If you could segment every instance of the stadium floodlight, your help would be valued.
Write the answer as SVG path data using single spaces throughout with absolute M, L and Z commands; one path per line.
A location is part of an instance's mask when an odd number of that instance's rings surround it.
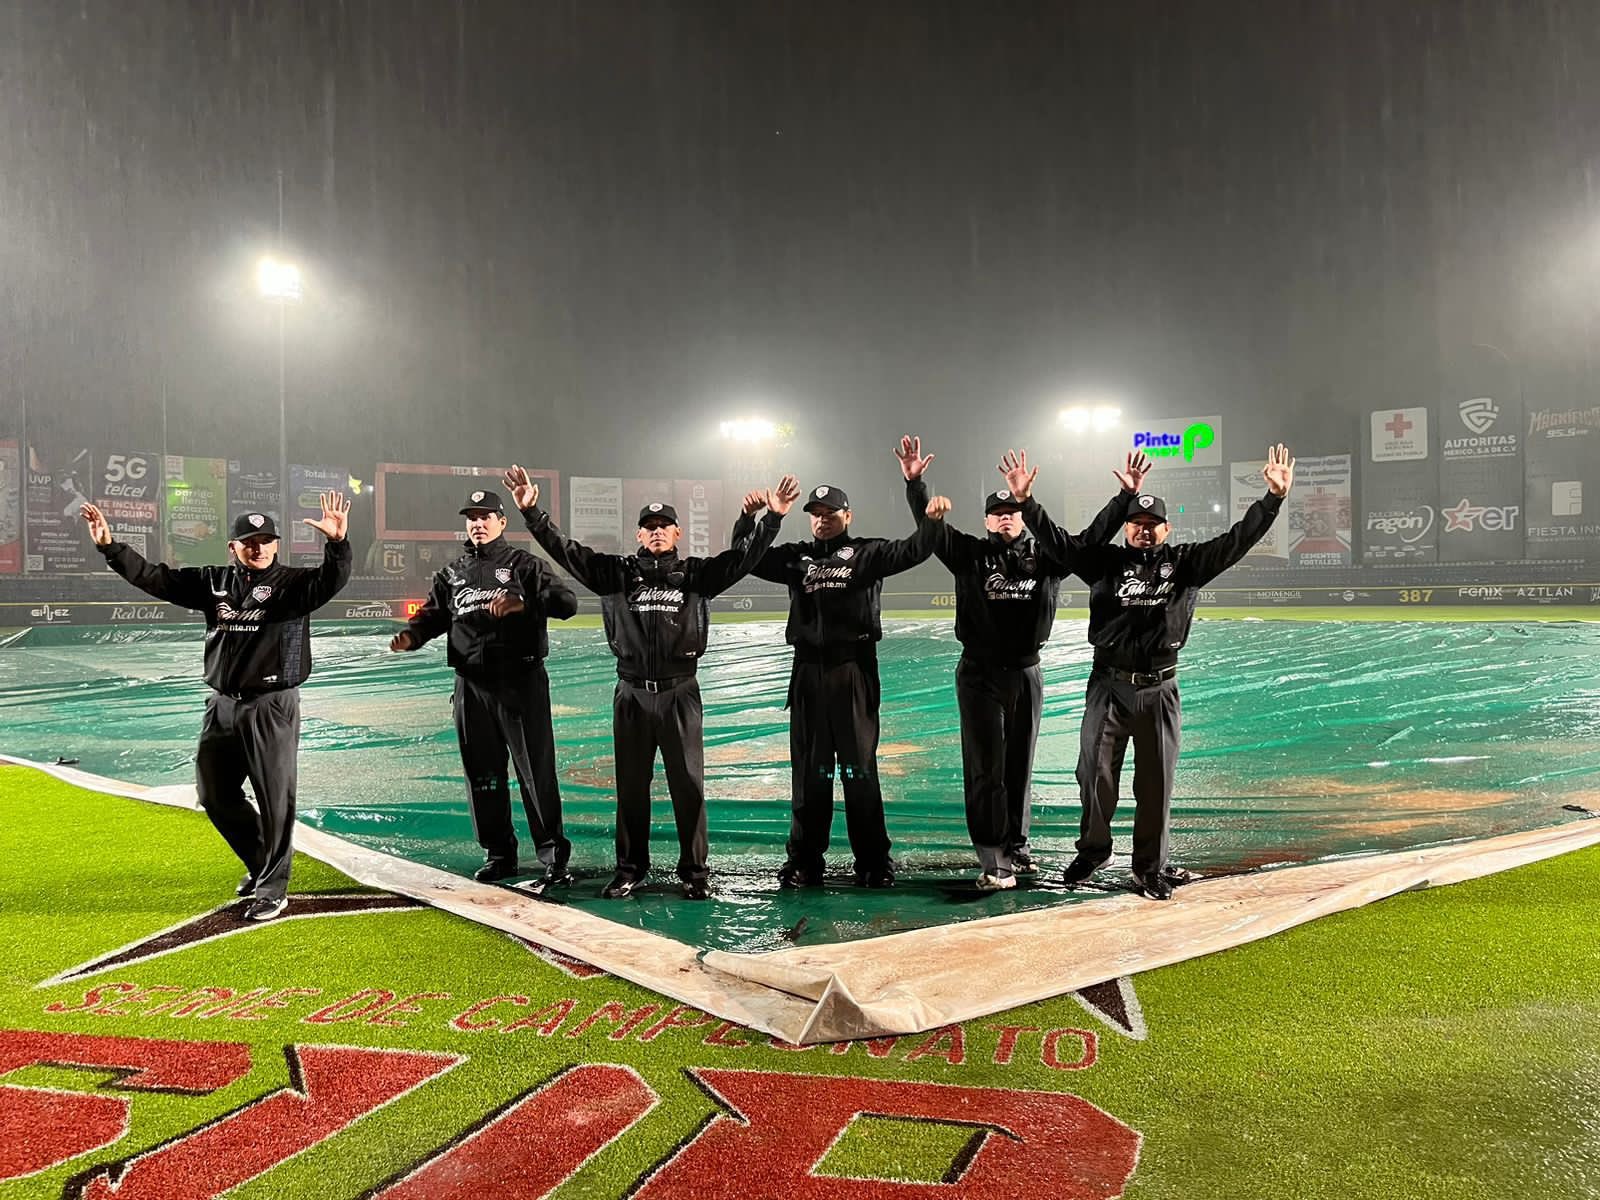
M 299 302 L 303 296 L 300 270 L 296 265 L 269 255 L 261 258 L 257 263 L 256 280 L 258 294 L 277 306 L 278 407 L 279 427 L 279 519 L 287 525 L 289 489 L 286 430 L 286 309 L 289 304 Z M 282 217 L 281 179 L 280 174 L 280 237 Z
M 300 269 L 293 264 L 270 256 L 264 256 L 258 261 L 256 274 L 257 290 L 263 298 L 281 303 L 298 302 L 302 299 L 302 287 Z
M 723 440 L 741 443 L 760 443 L 773 441 L 778 433 L 778 428 L 771 420 L 755 417 L 749 417 L 723 421 L 718 428 Z
M 1061 410 L 1058 417 L 1059 424 L 1070 433 L 1079 434 L 1091 432 L 1104 433 L 1116 429 L 1121 422 L 1121 409 L 1110 404 L 1075 404 Z

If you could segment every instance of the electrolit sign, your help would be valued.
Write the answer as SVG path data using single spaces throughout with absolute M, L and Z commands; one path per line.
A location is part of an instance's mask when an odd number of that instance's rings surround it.
M 1147 428 L 1134 432 L 1131 448 L 1159 460 L 1173 460 L 1173 464 L 1200 467 L 1217 467 L 1221 465 L 1220 415 L 1197 418 L 1181 418 L 1152 422 Z

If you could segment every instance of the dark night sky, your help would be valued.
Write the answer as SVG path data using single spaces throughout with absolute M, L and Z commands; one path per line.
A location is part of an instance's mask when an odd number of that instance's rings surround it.
M 1370 405 L 1433 402 L 1458 376 L 1509 360 L 1529 397 L 1592 400 L 1600 270 L 1600 8 L 1589 0 L 1144 3 L 518 2 L 21 2 L 0 19 L 0 318 L 4 331 L 0 424 L 15 424 L 23 393 L 36 431 L 151 444 L 166 390 L 173 452 L 276 451 L 275 324 L 251 289 L 251 267 L 276 228 L 276 170 L 284 170 L 289 250 L 306 266 L 308 298 L 289 318 L 291 460 L 488 461 L 503 451 L 578 474 L 703 474 L 713 422 L 753 406 L 798 424 L 797 463 L 889 495 L 891 436 L 921 428 L 961 486 L 976 487 L 1001 446 L 1023 438 L 1040 447 L 1061 398 L 1095 388 L 1148 418 L 1220 411 L 1247 448 L 1280 436 L 1308 454 L 1356 448 L 1356 416 Z

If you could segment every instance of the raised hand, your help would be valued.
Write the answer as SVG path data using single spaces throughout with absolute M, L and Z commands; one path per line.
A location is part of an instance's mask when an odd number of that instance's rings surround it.
M 323 533 L 331 541 L 342 540 L 346 535 L 350 502 L 341 492 L 325 492 L 320 494 L 322 517 L 317 520 L 305 518 L 302 523 Z
M 753 490 L 746 493 L 742 502 L 742 513 L 747 516 L 752 516 L 763 508 L 767 506 L 768 494 L 765 490 Z
M 1031 496 L 1031 488 L 1038 475 L 1038 468 L 1034 467 L 1030 472 L 1027 462 L 1026 451 L 1008 450 L 998 468 L 1004 476 L 1013 499 L 1020 502 L 1025 501 Z
M 394 635 L 389 644 L 390 652 L 406 652 L 418 649 L 418 644 L 411 633 L 405 629 Z
M 923 457 L 920 437 L 903 436 L 894 454 L 899 459 L 904 478 L 908 481 L 920 479 L 935 457 L 933 453 Z
M 96 545 L 103 546 L 110 545 L 113 539 L 109 525 L 100 509 L 92 503 L 85 503 L 80 508 L 79 515 L 86 521 L 91 538 Z
M 1127 454 L 1124 470 L 1114 471 L 1114 475 L 1125 490 L 1136 493 L 1141 489 L 1143 480 L 1153 467 L 1153 461 L 1141 451 L 1132 451 Z
M 494 597 L 489 604 L 489 611 L 492 617 L 499 619 L 525 610 L 525 604 L 522 598 L 508 593 L 503 593 Z
M 1267 462 L 1263 472 L 1268 489 L 1275 496 L 1282 497 L 1286 495 L 1292 486 L 1295 461 L 1284 444 L 1280 443 L 1268 448 Z
M 504 474 L 502 478 L 503 485 L 511 492 L 514 503 L 518 509 L 527 509 L 537 505 L 540 493 L 538 485 L 530 480 L 527 470 L 514 464 Z
M 932 497 L 925 509 L 926 516 L 931 520 L 942 521 L 951 510 L 952 504 L 949 498 L 941 495 Z
M 780 516 L 786 515 L 800 495 L 800 488 L 797 478 L 792 475 L 786 475 L 781 478 L 777 487 L 768 493 L 767 502 L 770 511 Z

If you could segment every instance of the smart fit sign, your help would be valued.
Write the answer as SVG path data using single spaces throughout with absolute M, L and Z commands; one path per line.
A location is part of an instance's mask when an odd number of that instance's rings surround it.
M 1154 422 L 1134 432 L 1131 448 L 1158 460 L 1173 460 L 1172 465 L 1203 467 L 1221 467 L 1220 415 L 1201 417 L 1177 418 Z

